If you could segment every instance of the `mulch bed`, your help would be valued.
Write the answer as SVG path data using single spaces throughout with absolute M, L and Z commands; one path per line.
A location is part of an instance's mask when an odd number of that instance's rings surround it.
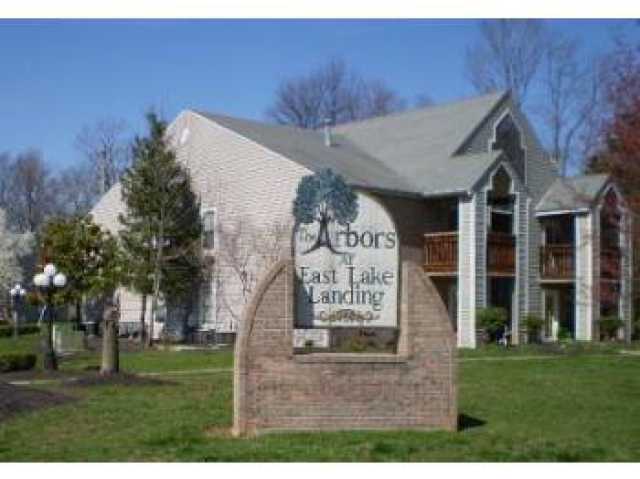
M 17 386 L 0 382 L 0 423 L 13 415 L 20 413 L 34 411 L 67 403 L 76 399 L 56 392 L 47 391 L 23 386 Z
M 154 386 L 171 385 L 176 384 L 169 381 L 153 378 L 140 376 L 133 374 L 120 372 L 118 374 L 103 376 L 97 373 L 93 373 L 89 374 L 85 373 L 78 377 L 64 381 L 68 385 L 72 386 L 87 387 L 91 386 L 110 385 L 133 386 Z

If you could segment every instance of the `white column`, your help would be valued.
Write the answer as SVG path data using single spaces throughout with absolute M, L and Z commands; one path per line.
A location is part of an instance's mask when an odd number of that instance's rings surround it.
M 476 308 L 476 203 L 475 196 L 470 198 L 460 198 L 458 204 L 458 307 L 457 316 L 458 320 L 457 341 L 459 347 L 476 348 L 476 326 L 475 322 Z
M 631 217 L 628 211 L 624 211 L 621 219 L 620 232 L 621 269 L 620 286 L 620 318 L 624 321 L 625 339 L 630 340 L 632 329 L 632 320 L 633 316 L 632 311 L 633 304 L 632 297 L 633 271 L 633 266 L 632 258 L 633 248 L 631 232 Z
M 576 340 L 583 340 L 587 341 L 592 339 L 592 328 L 594 317 L 594 295 L 595 288 L 594 281 L 594 245 L 596 241 L 593 225 L 594 220 L 592 213 L 575 216 L 575 332 Z

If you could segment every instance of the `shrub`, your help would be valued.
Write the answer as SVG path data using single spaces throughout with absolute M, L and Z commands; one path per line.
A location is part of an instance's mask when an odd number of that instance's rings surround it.
M 36 354 L 26 353 L 20 354 L 14 353 L 16 354 L 8 354 L 0 355 L 0 373 L 15 371 L 23 371 L 32 369 L 36 363 Z
M 557 336 L 559 341 L 564 342 L 571 341 L 573 338 L 571 331 L 568 328 L 560 326 L 558 330 Z
M 615 316 L 609 316 L 607 317 L 603 317 L 599 319 L 600 335 L 602 339 L 616 340 L 617 334 L 619 330 L 625 323 L 619 318 Z
M 18 332 L 19 335 L 23 335 L 36 334 L 40 332 L 40 327 L 36 325 L 25 325 L 19 327 Z M 10 327 L 0 326 L 0 338 L 13 336 L 14 332 L 14 328 L 12 326 Z
M 523 325 L 526 329 L 527 333 L 527 338 L 529 342 L 539 342 L 544 324 L 544 320 L 536 315 L 528 315 L 524 317 Z
M 476 315 L 477 324 L 483 329 L 485 330 L 488 335 L 490 340 L 497 340 L 500 335 L 504 332 L 508 319 L 507 311 L 504 308 L 494 307 L 485 308 L 479 309 Z
M 10 326 L 8 325 L 10 325 L 9 321 L 4 319 L 0 319 L 0 327 Z

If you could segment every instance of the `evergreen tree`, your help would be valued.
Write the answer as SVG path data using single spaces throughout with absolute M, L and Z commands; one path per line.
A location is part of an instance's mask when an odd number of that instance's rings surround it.
M 167 124 L 152 112 L 147 115 L 149 131 L 146 137 L 136 137 L 132 150 L 133 164 L 125 172 L 121 180 L 121 190 L 126 212 L 118 217 L 124 228 L 121 235 L 128 266 L 128 284 L 142 294 L 144 303 L 148 294 L 152 299 L 149 344 L 153 337 L 153 327 L 161 294 L 166 303 L 175 304 L 186 302 L 201 274 L 200 251 L 201 223 L 200 218 L 200 205 L 192 189 L 189 174 L 176 160 L 175 152 L 169 146 L 166 129 Z

